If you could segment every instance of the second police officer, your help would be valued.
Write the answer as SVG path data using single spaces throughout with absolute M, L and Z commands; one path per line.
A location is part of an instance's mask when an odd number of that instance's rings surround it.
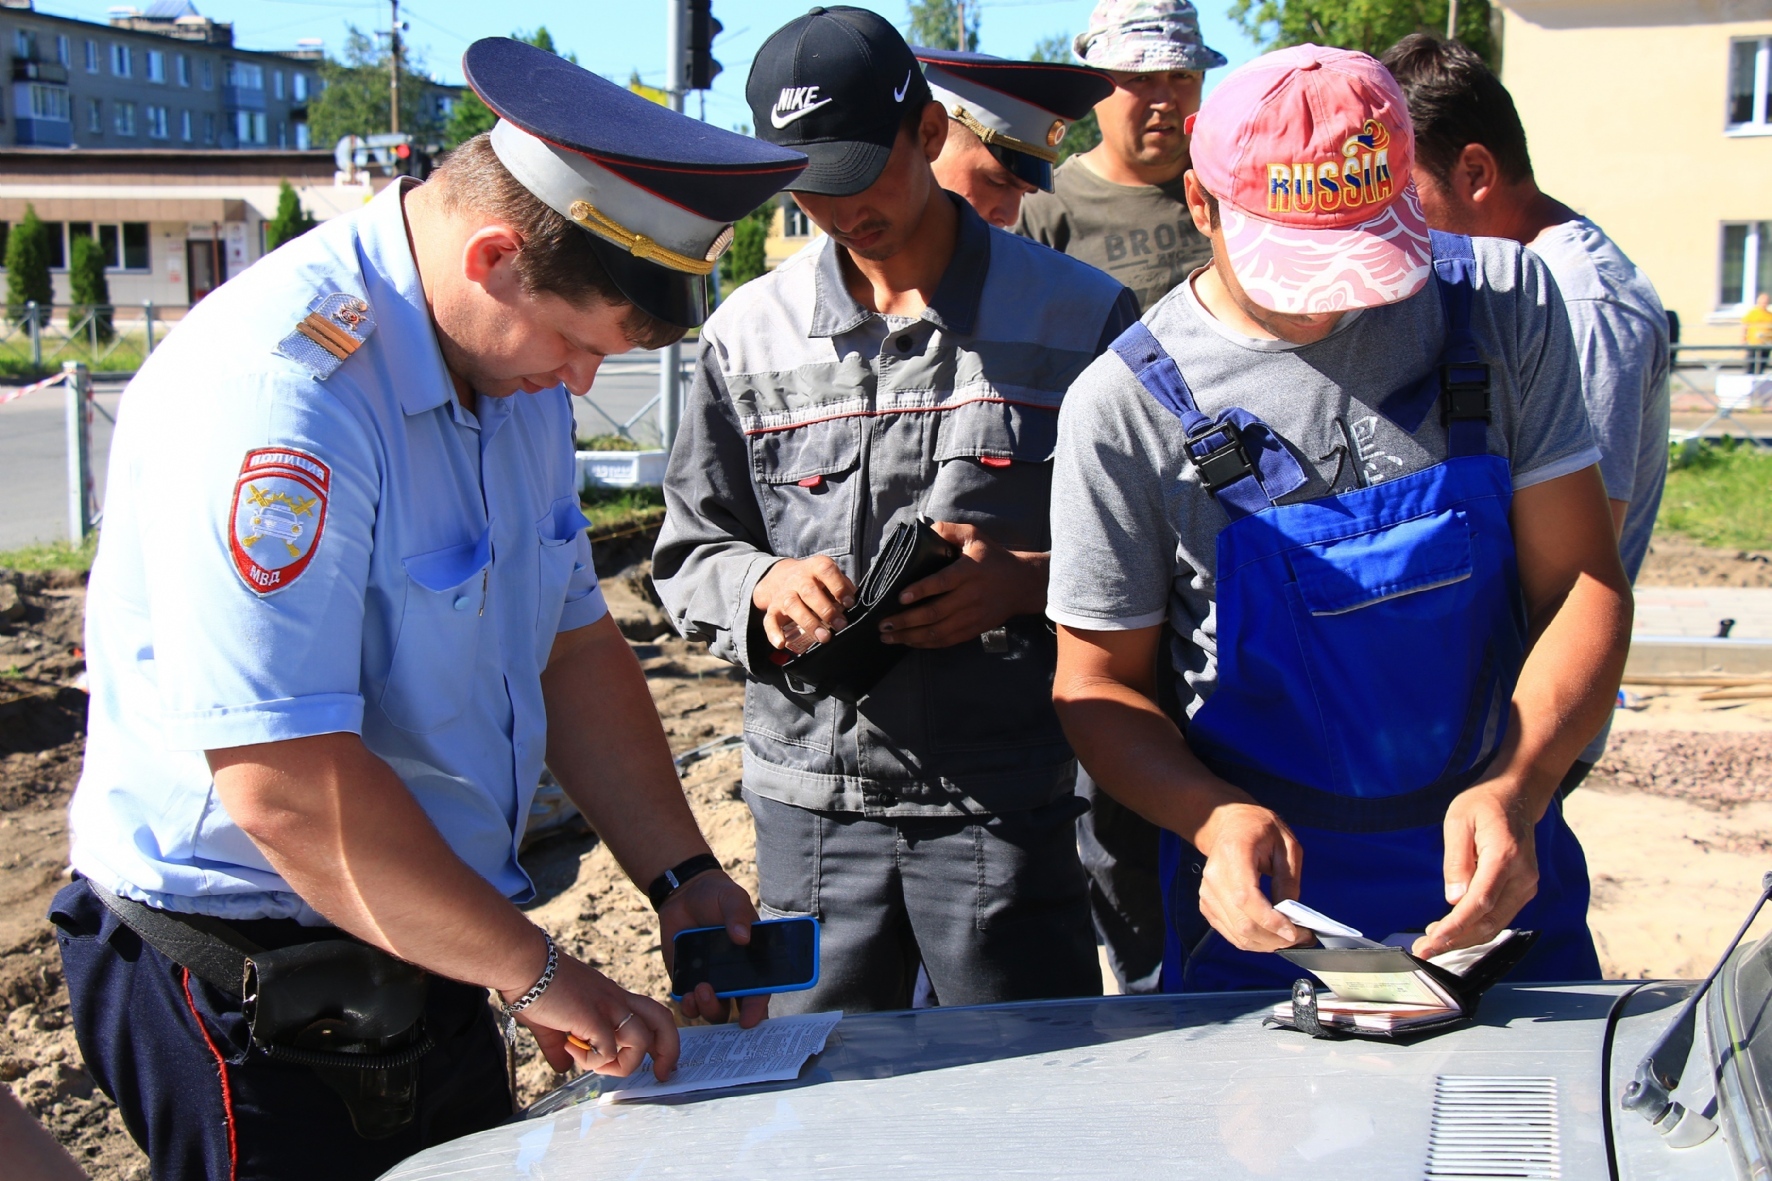
M 746 91 L 762 136 L 812 157 L 792 195 L 825 235 L 776 270 L 734 292 L 704 326 L 701 358 L 665 483 L 669 514 L 654 557 L 657 588 L 680 631 L 747 670 L 744 794 L 756 821 L 760 897 L 766 914 L 814 914 L 824 923 L 822 976 L 815 990 L 775 998 L 775 1008 L 891 1009 L 911 1003 L 920 965 L 941 1004 L 963 1004 L 1100 992 L 1100 975 L 1074 833 L 1073 760 L 1050 703 L 1055 638 L 1044 620 L 1049 480 L 1059 405 L 1071 380 L 1137 316 L 1129 291 L 1097 270 L 994 228 L 937 182 L 931 170 L 951 125 L 900 34 L 878 15 L 852 8 L 815 9 L 773 34 L 756 57 Z M 858 705 L 802 686 L 777 667 L 783 658 L 842 630 L 861 578 L 897 525 L 923 516 L 963 557 L 908 589 L 879 631 L 909 653 Z

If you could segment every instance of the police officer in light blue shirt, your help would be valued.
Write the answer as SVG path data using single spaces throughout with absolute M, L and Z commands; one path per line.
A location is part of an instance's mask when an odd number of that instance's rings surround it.
M 588 390 L 602 356 L 675 340 L 705 314 L 705 281 L 740 217 L 800 172 L 801 155 L 688 121 L 537 49 L 499 38 L 470 47 L 463 70 L 502 121 L 455 152 L 427 185 L 401 180 L 366 205 L 279 250 L 197 306 L 127 389 L 113 448 L 107 523 L 89 589 L 87 643 L 92 701 L 87 761 L 72 807 L 74 880 L 53 906 L 82 1052 L 160 1177 L 373 1177 L 415 1150 L 505 1119 L 512 1105 L 487 988 L 530 1030 L 553 1066 L 628 1074 L 649 1052 L 663 1075 L 678 1052 L 672 1014 L 571 957 L 515 908 L 535 893 L 516 855 L 543 761 L 660 910 L 661 945 L 686 926 L 723 925 L 743 943 L 756 911 L 711 855 L 686 805 L 641 670 L 606 612 L 577 500 L 569 393 Z M 707 990 L 684 1002 L 692 1016 L 721 1010 Z M 752 998 L 740 1019 L 761 1020 L 768 998 Z

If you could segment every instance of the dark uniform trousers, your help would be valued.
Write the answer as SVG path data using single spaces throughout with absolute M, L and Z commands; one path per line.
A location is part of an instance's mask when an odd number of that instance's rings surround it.
M 496 1125 L 512 1114 L 502 1044 L 484 989 L 431 977 L 425 1020 L 437 1047 L 420 1062 L 418 1117 L 402 1131 L 375 1141 L 358 1137 L 342 1099 L 307 1067 L 274 1062 L 252 1047 L 239 996 L 226 995 L 148 946 L 101 903 L 83 879 L 60 891 L 52 907 L 80 1050 L 98 1085 L 119 1104 L 128 1131 L 150 1157 L 154 1181 L 259 1181 L 263 1179 L 370 1180 L 423 1148 Z M 234 923 L 243 936 L 268 949 L 312 939 L 316 930 L 283 919 Z
M 1165 929 L 1158 855 L 1160 829 L 1101 790 L 1079 765 L 1077 791 L 1091 806 L 1077 822 L 1077 840 L 1083 867 L 1087 873 L 1090 907 L 1097 935 L 1106 950 L 1109 964 L 1124 994 L 1147 994 L 1159 992 Z
M 812 990 L 775 995 L 770 1006 L 774 1015 L 835 1009 L 853 1012 L 910 1007 L 919 962 L 927 972 L 938 1004 L 947 1006 L 1101 995 L 1101 976 L 1090 919 L 1086 884 L 1073 836 L 1079 802 L 1071 795 L 1039 808 L 980 817 L 879 817 L 804 809 L 744 792 L 755 820 L 759 891 L 764 918 L 813 915 L 820 920 L 820 979 Z

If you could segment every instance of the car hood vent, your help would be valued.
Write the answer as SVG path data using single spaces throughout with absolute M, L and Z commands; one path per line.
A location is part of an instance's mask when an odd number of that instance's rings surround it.
M 1511 1076 L 1444 1076 L 1437 1076 L 1426 1175 L 1427 1181 L 1494 1181 L 1512 1178 L 1552 1181 L 1560 1177 L 1558 1145 L 1557 1085 L 1555 1078 Z

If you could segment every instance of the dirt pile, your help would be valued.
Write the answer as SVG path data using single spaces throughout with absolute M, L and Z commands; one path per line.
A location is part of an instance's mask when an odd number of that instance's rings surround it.
M 1716 811 L 1748 803 L 1772 801 L 1772 732 L 1720 733 L 1643 730 L 1614 731 L 1606 753 L 1592 774 L 1595 780 L 1607 780 L 1614 786 L 1685 801 Z
M 1675 587 L 1772 587 L 1772 553 L 1707 547 L 1676 535 L 1656 534 L 1637 580 L 1638 586 Z

